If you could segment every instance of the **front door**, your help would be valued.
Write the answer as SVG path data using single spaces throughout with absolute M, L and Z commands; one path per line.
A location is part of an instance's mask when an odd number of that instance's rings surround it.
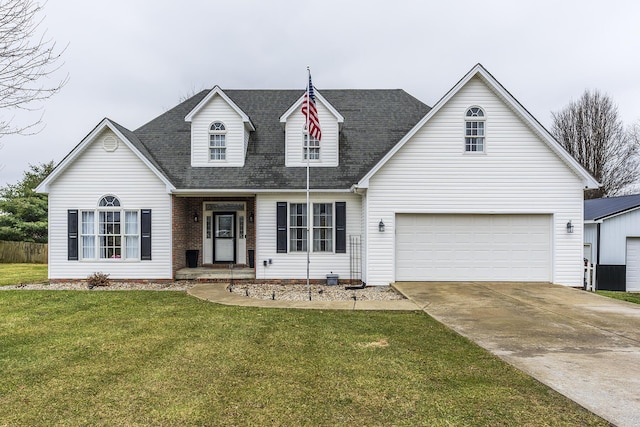
M 230 213 L 214 212 L 214 224 L 213 261 L 216 263 L 235 263 L 235 213 Z

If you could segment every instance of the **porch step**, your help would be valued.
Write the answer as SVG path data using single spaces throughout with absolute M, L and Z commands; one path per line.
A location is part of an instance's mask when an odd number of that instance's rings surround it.
M 255 269 L 246 267 L 229 269 L 230 268 L 215 268 L 199 267 L 197 268 L 184 268 L 177 271 L 175 277 L 176 280 L 226 281 L 235 280 L 251 280 L 255 279 Z

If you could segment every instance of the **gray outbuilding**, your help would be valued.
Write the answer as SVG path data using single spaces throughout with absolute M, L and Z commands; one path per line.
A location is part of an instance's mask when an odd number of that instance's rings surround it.
M 584 257 L 586 263 L 594 265 L 596 270 L 596 288 L 603 290 L 640 291 L 640 194 L 587 200 L 584 203 Z

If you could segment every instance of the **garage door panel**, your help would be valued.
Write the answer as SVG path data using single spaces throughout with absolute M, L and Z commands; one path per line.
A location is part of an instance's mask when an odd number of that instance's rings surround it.
M 396 280 L 507 281 L 551 281 L 551 215 L 494 215 L 398 214 L 396 218 Z
M 640 291 L 640 238 L 636 237 L 628 237 L 626 244 L 626 291 Z

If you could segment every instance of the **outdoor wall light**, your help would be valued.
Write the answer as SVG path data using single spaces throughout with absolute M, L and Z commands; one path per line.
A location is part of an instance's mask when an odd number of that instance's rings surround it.
M 385 230 L 385 225 L 382 219 L 381 219 L 378 225 L 379 228 L 379 232 L 384 232 Z
M 193 220 L 196 224 L 199 220 L 198 213 L 196 212 L 195 211 L 193 218 Z
M 254 213 L 252 212 L 250 213 L 249 214 L 248 219 L 249 223 L 253 223 L 254 221 Z
M 568 233 L 573 233 L 574 231 L 574 227 L 571 221 L 571 219 L 566 225 L 567 234 Z

